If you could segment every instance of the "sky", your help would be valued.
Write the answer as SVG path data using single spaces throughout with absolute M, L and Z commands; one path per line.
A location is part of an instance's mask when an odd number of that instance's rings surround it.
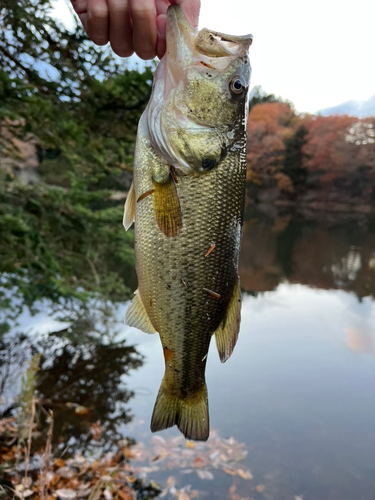
M 199 26 L 234 35 L 254 34 L 254 41 L 250 49 L 250 58 L 253 71 L 252 75 L 251 86 L 260 85 L 267 92 L 292 101 L 299 112 L 308 112 L 313 113 L 320 109 L 333 106 L 352 99 L 365 100 L 375 94 L 375 0 L 316 0 L 309 2 L 298 0 L 201 0 L 201 13 Z M 68 23 L 69 15 L 64 0 L 55 0 L 55 16 Z

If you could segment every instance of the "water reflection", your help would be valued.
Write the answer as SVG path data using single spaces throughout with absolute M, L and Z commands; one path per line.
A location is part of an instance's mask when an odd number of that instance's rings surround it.
M 131 434 L 138 442 L 132 453 L 139 472 L 159 481 L 171 499 L 173 490 L 190 485 L 184 492 L 189 496 L 196 490 L 202 498 L 244 498 L 286 500 L 295 498 L 331 500 L 371 499 L 375 486 L 375 435 L 374 431 L 375 403 L 375 303 L 375 222 L 367 216 L 324 215 L 287 213 L 274 217 L 270 214 L 249 213 L 245 223 L 240 266 L 241 283 L 244 290 L 241 331 L 238 344 L 229 362 L 221 366 L 213 343 L 208 358 L 207 371 L 212 427 L 218 431 L 206 445 L 188 449 L 176 430 L 169 430 L 150 439 L 149 422 L 163 369 L 163 358 L 159 338 L 121 325 L 125 304 L 116 305 L 115 315 L 103 305 L 103 316 L 93 313 L 98 307 L 81 310 L 70 310 L 60 319 L 73 320 L 58 331 L 46 314 L 29 334 L 6 334 L 0 348 L 0 386 L 10 405 L 25 364 L 37 353 L 42 353 L 41 370 L 37 374 L 38 396 L 45 407 L 54 410 L 56 445 L 60 439 L 70 443 L 69 452 L 79 449 L 89 451 L 101 446 L 107 449 L 121 437 Z M 239 446 L 244 451 L 239 462 L 225 463 L 221 452 Z M 91 425 L 99 421 L 102 432 L 97 441 L 92 440 Z M 21 332 L 31 325 L 31 318 L 20 318 Z M 137 348 L 129 347 L 129 343 L 138 343 Z
M 54 444 L 69 445 L 69 455 L 79 451 L 87 453 L 94 448 L 100 448 L 102 452 L 107 451 L 123 437 L 119 430 L 119 425 L 130 423 L 132 416 L 128 404 L 135 393 L 128 389 L 124 379 L 131 370 L 135 370 L 142 366 L 143 358 L 135 347 L 127 345 L 126 341 L 110 342 L 108 336 L 102 331 L 100 336 L 93 326 L 98 319 L 97 314 L 93 317 L 86 308 L 86 314 L 78 317 L 68 326 L 62 330 L 42 335 L 34 330 L 30 336 L 20 333 L 4 338 L 0 343 L 0 385 L 3 402 L 0 406 L 0 417 L 9 416 L 17 405 L 16 398 L 20 391 L 21 381 L 26 368 L 33 357 L 40 353 L 39 371 L 34 374 L 37 401 L 46 411 L 41 412 L 42 427 L 48 410 L 52 408 L 54 416 Z M 92 425 L 96 423 L 99 430 L 93 440 Z M 100 328 L 105 331 L 105 322 L 101 314 Z M 38 447 L 38 440 L 34 440 L 34 446 Z
M 375 233 L 374 220 L 364 216 L 346 218 L 340 214 L 317 218 L 307 217 L 300 214 L 279 216 L 275 219 L 269 217 L 251 216 L 245 222 L 239 269 L 242 288 L 249 292 L 261 292 L 273 290 L 283 281 L 308 285 L 320 289 L 340 289 L 353 292 L 360 298 L 371 295 L 375 297 Z

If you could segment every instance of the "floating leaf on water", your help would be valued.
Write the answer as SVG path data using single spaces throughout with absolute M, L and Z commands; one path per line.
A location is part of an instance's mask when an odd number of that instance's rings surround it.
M 231 475 L 235 475 L 237 474 L 236 470 L 235 470 L 232 468 L 227 467 L 223 467 L 222 470 L 227 474 Z
M 160 486 L 156 481 L 152 480 L 150 482 L 150 486 L 151 486 L 155 489 L 161 490 Z
M 203 468 L 208 463 L 204 459 L 198 456 L 193 460 L 192 465 L 195 468 Z
M 176 482 L 176 478 L 173 476 L 169 476 L 166 482 L 166 484 L 169 488 L 173 486 L 175 486 Z
M 249 470 L 245 471 L 242 469 L 237 469 L 237 474 L 244 479 L 247 480 L 253 479 L 253 476 Z
M 181 490 L 176 490 L 176 495 L 178 500 L 190 500 L 190 498 L 188 494 L 185 491 Z
M 264 491 L 265 489 L 265 485 L 259 484 L 261 485 L 257 485 L 256 487 L 256 491 L 258 491 L 260 493 Z
M 237 486 L 233 485 L 228 490 L 231 500 L 242 500 L 240 496 L 236 493 L 236 487 Z
M 152 442 L 156 444 L 165 444 L 166 442 L 164 438 L 160 436 L 153 436 L 152 438 Z
M 216 451 L 212 453 L 209 456 L 210 460 L 214 461 L 215 460 L 220 456 L 220 452 L 218 451 Z
M 188 440 L 185 444 L 186 448 L 195 448 L 195 446 L 194 442 Z
M 160 459 L 160 455 L 157 455 L 155 456 L 150 459 L 150 462 L 154 462 Z
M 181 474 L 189 474 L 193 472 L 193 469 L 183 469 L 185 470 L 181 470 Z
M 214 476 L 212 472 L 204 470 L 197 470 L 196 472 L 198 476 L 200 479 L 209 480 L 213 480 L 214 478 Z
M 301 496 L 296 495 L 294 498 L 294 500 L 303 500 L 303 497 Z
M 75 491 L 71 489 L 65 488 L 60 489 L 56 490 L 56 493 L 61 500 L 68 500 L 76 498 L 77 496 Z

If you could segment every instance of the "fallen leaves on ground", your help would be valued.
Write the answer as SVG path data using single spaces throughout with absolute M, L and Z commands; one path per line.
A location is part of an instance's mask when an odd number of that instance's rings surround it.
M 68 500 L 72 499 L 95 500 L 135 500 L 135 484 L 146 484 L 158 494 L 161 489 L 160 497 L 176 498 L 180 500 L 188 500 L 200 497 L 206 493 L 194 490 L 185 481 L 180 486 L 181 478 L 193 473 L 202 481 L 213 481 L 216 474 L 228 474 L 248 481 L 253 479 L 251 472 L 238 464 L 248 455 L 244 444 L 238 442 L 232 437 L 224 440 L 217 431 L 212 431 L 209 439 L 206 443 L 186 441 L 182 435 L 173 437 L 153 436 L 149 444 L 141 443 L 134 444 L 126 439 L 119 441 L 117 450 L 100 457 L 90 458 L 78 455 L 73 458 L 50 457 L 45 461 L 45 451 L 43 447 L 32 456 L 33 461 L 46 464 L 43 474 L 37 469 L 29 470 L 29 477 L 25 479 L 21 471 L 14 467 L 17 451 L 17 435 L 16 422 L 14 418 L 0 420 L 0 463 L 3 467 L 6 480 L 10 482 L 18 498 L 30 498 L 30 500 Z M 179 480 L 174 476 L 168 476 L 164 490 L 151 479 L 153 473 L 161 470 L 176 470 L 180 473 Z M 102 433 L 101 422 L 96 420 L 91 426 L 90 431 L 93 440 L 99 440 Z M 229 491 L 231 500 L 242 500 L 234 486 Z M 259 485 L 254 488 L 260 493 L 265 489 L 264 485 Z M 41 497 L 40 491 L 45 491 Z

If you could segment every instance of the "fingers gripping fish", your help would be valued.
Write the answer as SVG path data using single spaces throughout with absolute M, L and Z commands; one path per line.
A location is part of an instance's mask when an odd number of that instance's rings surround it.
M 230 36 L 204 29 L 198 32 L 188 24 L 177 5 L 168 8 L 167 21 L 167 52 L 156 70 L 151 98 L 139 124 L 134 165 L 134 179 L 125 206 L 124 225 L 127 230 L 135 219 L 135 241 L 136 265 L 139 287 L 125 315 L 126 323 L 149 333 L 159 332 L 164 354 L 165 372 L 154 408 L 151 424 L 153 432 L 176 425 L 188 439 L 205 440 L 209 437 L 209 420 L 205 368 L 211 338 L 214 334 L 221 361 L 225 362 L 231 355 L 237 340 L 240 321 L 241 298 L 238 277 L 238 259 L 242 232 L 246 171 L 246 125 L 250 67 L 248 51 L 253 36 Z

